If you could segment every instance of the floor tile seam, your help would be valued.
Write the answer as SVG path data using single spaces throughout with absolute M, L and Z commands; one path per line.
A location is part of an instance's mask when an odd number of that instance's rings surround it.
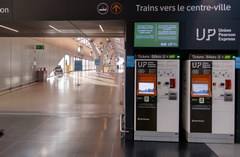
M 19 121 L 21 122 L 18 122 L 12 126 L 6 129 L 2 128 L 0 129 L 4 129 L 3 134 L 5 131 L 9 131 L 8 130 L 13 128 L 17 125 L 21 123 L 23 121 Z M 3 136 L 1 137 L 4 137 L 4 133 Z
M 5 152 L 18 143 L 19 141 L 16 140 L 15 142 L 8 147 L 2 151 L 0 153 L 4 153 Z
M 76 149 L 73 154 L 73 157 L 78 157 L 76 156 L 78 151 L 78 150 L 80 147 L 80 145 L 84 142 L 79 142 L 78 147 L 77 145 Z
M 29 136 L 31 133 L 45 124 L 52 118 L 50 116 L 48 119 L 43 122 L 35 128 L 28 132 L 24 137 Z
M 204 144 L 212 151 L 213 151 L 215 155 L 220 156 L 216 153 L 218 152 L 215 152 L 208 144 Z
M 111 153 L 111 157 L 113 157 L 113 145 L 115 144 L 112 144 Z
M 40 149 L 36 154 L 35 157 L 39 156 L 40 154 L 43 150 L 43 149 L 48 147 L 51 143 L 52 142 L 46 142 L 47 144 Z

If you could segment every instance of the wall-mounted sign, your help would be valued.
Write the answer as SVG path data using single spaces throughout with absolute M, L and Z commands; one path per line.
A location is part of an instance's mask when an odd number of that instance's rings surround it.
M 137 22 L 136 24 L 135 22 L 134 39 L 134 47 L 178 47 L 179 45 L 179 23 L 177 22 Z
M 35 49 L 38 50 L 44 50 L 44 45 L 35 45 Z
M 97 11 L 100 15 L 104 15 L 108 13 L 109 9 L 108 5 L 105 3 L 100 3 L 97 7 Z
M 100 59 L 95 59 L 95 65 L 100 65 Z
M 137 56 L 136 54 L 136 59 L 180 59 L 180 55 L 176 54 L 138 54 Z
M 135 57 L 133 56 L 127 56 L 127 67 L 134 67 L 135 65 Z
M 12 21 L 12 9 L 13 7 L 12 0 L 0 0 L 0 21 L 7 22 Z
M 122 11 L 122 5 L 120 3 L 116 2 L 112 4 L 111 7 L 111 12 L 116 15 L 121 13 Z
M 0 8 L 0 14 L 6 14 L 10 12 L 10 9 L 8 8 Z
M 234 60 L 236 58 L 234 54 L 223 54 L 225 55 L 221 54 L 190 54 L 189 57 L 189 59 L 194 60 Z
M 240 21 L 238 20 L 215 20 L 211 19 L 213 20 L 189 20 L 187 21 L 186 30 L 186 38 L 187 48 L 192 49 L 230 49 L 238 49 L 239 47 L 239 42 L 240 38 L 239 35 L 240 31 L 239 29 Z
M 235 67 L 236 69 L 240 69 L 240 57 L 236 57 L 235 62 Z
M 240 5 L 240 1 L 238 0 L 220 0 L 216 1 L 210 0 L 173 0 L 169 1 L 159 0 L 148 0 L 147 2 L 142 0 L 136 0 L 131 4 L 134 6 L 130 9 L 134 11 L 137 16 L 141 18 L 141 16 L 147 15 L 151 15 L 157 19 L 157 17 L 161 18 L 162 17 L 167 17 L 164 15 L 172 15 L 177 17 L 178 16 L 179 18 L 179 14 L 184 13 L 185 18 L 192 17 L 206 18 L 216 17 L 227 18 L 229 17 L 234 18 L 238 18 L 240 17 L 238 6 Z

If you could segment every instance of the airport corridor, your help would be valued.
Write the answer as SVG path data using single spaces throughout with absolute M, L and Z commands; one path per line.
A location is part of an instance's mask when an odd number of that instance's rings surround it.
M 66 74 L 62 77 L 50 77 L 47 82 L 39 83 L 22 88 L 15 89 L 10 92 L 2 92 L 0 98 L 0 128 L 5 129 L 4 135 L 0 137 L 0 156 L 3 157 L 94 157 L 155 157 L 164 156 L 179 157 L 192 156 L 196 157 L 205 156 L 209 156 L 213 157 L 218 156 L 206 144 L 180 143 L 125 141 L 121 139 L 121 134 L 119 130 L 119 115 L 123 112 L 122 97 L 123 92 L 121 87 L 123 79 L 123 73 L 101 74 L 91 71 L 86 71 L 82 72 L 75 72 Z M 221 152 L 223 145 L 211 145 L 217 152 Z M 228 148 L 228 150 L 233 150 L 233 156 L 237 151 L 237 145 L 233 148 Z
M 67 74 L 62 77 L 50 77 L 47 82 L 37 84 L 22 88 L 16 89 L 10 92 L 2 92 L 0 98 L 0 106 L 1 110 L 0 121 L 0 128 L 5 129 L 4 134 L 0 139 L 0 156 L 18 157 L 49 156 L 64 156 L 68 157 L 73 156 L 112 156 L 116 145 L 120 145 L 119 120 L 119 115 L 122 111 L 123 106 L 120 101 L 121 97 L 121 91 L 122 73 L 112 74 L 98 74 L 92 71 L 78 72 Z

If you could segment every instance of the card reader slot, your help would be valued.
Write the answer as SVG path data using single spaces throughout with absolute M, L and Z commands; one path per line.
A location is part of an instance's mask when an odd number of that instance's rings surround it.
M 155 108 L 158 106 L 156 104 L 152 103 L 139 103 L 141 104 L 137 104 L 137 108 Z
M 211 110 L 211 106 L 209 105 L 192 105 L 191 108 L 192 106 L 192 110 Z

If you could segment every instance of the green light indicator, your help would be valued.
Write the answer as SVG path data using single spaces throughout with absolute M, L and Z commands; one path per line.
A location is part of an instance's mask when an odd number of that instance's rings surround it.
M 178 60 L 180 57 L 181 56 L 177 56 Z
M 236 56 L 232 56 L 232 59 L 236 59 Z
M 170 60 L 171 59 L 175 59 L 176 57 L 176 55 L 169 55 Z
M 43 50 L 44 49 L 44 45 L 36 45 L 36 50 Z
M 230 55 L 226 55 L 225 57 L 224 55 L 224 59 L 231 59 L 231 56 Z

